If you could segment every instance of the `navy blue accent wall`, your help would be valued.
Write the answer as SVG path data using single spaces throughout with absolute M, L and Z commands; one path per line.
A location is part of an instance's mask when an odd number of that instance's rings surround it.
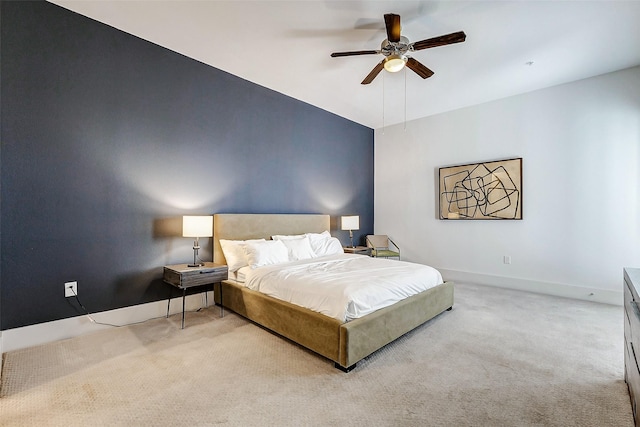
M 162 265 L 192 260 L 192 240 L 176 236 L 172 229 L 182 214 L 245 213 L 328 213 L 333 219 L 345 214 L 360 214 L 361 229 L 355 233 L 357 242 L 373 230 L 373 130 L 320 109 L 249 82 L 77 14 L 46 2 L 6 2 L 1 2 L 1 94 L 0 317 L 0 330 L 80 315 L 76 301 L 64 298 L 63 283 L 76 279 L 82 303 L 91 311 L 103 311 L 167 298 L 168 288 L 161 280 Z M 332 233 L 348 244 L 348 233 L 334 227 Z M 201 251 L 204 259 L 211 259 L 211 238 Z

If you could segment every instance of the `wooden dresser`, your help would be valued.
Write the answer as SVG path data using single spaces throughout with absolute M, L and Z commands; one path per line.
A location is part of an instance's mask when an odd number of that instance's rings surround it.
M 624 273 L 624 328 L 625 350 L 625 380 L 628 386 L 635 423 L 636 427 L 640 427 L 640 419 L 638 412 L 638 402 L 640 399 L 640 367 L 639 363 L 640 359 L 640 299 L 639 295 L 640 285 L 640 269 L 625 268 Z

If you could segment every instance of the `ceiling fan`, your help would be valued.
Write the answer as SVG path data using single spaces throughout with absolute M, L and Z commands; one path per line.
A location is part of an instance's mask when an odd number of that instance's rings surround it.
M 411 43 L 407 40 L 409 39 L 401 35 L 400 15 L 394 14 L 385 14 L 384 17 L 387 35 L 386 39 L 382 41 L 380 50 L 367 50 L 343 52 L 333 52 L 330 57 L 337 57 L 376 54 L 381 54 L 386 57 L 374 67 L 361 83 L 362 85 L 371 83 L 383 68 L 390 72 L 396 72 L 401 70 L 405 65 L 417 74 L 424 79 L 432 76 L 434 72 L 415 59 L 406 55 L 409 52 L 451 44 L 464 42 L 466 38 L 466 34 L 462 31 L 456 32 Z

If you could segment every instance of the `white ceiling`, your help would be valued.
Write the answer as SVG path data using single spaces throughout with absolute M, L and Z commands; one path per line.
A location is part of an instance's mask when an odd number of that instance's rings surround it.
M 372 128 L 377 128 L 634 66 L 640 65 L 640 1 L 540 1 L 536 0 L 506 1 L 336 1 L 324 0 L 290 1 L 267 0 L 251 1 L 202 1 L 50 0 L 54 3 L 263 86 L 316 106 Z M 396 13 L 402 16 L 402 34 L 412 42 L 461 30 L 465 31 L 467 39 L 462 43 L 414 52 L 412 56 L 434 71 L 434 76 L 424 80 L 411 71 L 390 74 L 384 71 L 369 85 L 359 84 L 383 56 L 371 55 L 331 58 L 330 52 L 377 49 L 385 36 L 383 13 Z

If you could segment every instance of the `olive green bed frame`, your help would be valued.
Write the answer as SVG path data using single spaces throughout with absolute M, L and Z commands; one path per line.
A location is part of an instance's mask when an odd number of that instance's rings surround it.
M 217 303 L 258 324 L 307 348 L 335 362 L 336 367 L 347 372 L 355 367 L 356 363 L 382 347 L 453 306 L 454 287 L 452 282 L 447 282 L 358 319 L 347 322 L 343 322 L 296 305 L 273 298 L 245 287 L 231 279 L 216 285 L 215 299 Z M 227 264 L 220 246 L 219 239 L 242 240 L 257 238 L 268 238 L 276 234 L 300 234 L 308 232 L 320 233 L 330 229 L 330 215 L 282 214 L 215 214 L 214 219 L 214 263 Z

